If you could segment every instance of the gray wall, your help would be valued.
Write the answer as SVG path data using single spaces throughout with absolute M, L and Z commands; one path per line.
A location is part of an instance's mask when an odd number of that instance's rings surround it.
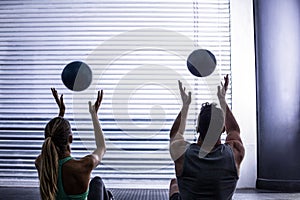
M 300 145 L 300 58 L 300 15 L 300 0 L 254 0 L 256 48 L 257 96 L 258 132 L 258 169 L 257 188 L 291 191 L 300 191 Z

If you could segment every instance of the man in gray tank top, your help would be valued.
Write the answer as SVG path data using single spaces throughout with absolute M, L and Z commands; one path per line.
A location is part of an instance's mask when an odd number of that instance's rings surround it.
M 225 96 L 228 85 L 228 75 L 224 78 L 225 82 L 222 87 L 218 86 L 218 97 L 220 104 L 220 108 L 215 104 L 203 103 L 198 119 L 198 125 L 196 130 L 199 135 L 197 143 L 191 144 L 184 140 L 184 133 L 189 106 L 191 102 L 191 91 L 187 95 L 179 80 L 179 88 L 183 104 L 182 108 L 173 125 L 170 132 L 170 153 L 175 165 L 175 170 L 177 179 L 171 179 L 169 194 L 171 200 L 198 200 L 202 199 L 221 200 L 231 200 L 235 190 L 239 176 L 239 168 L 244 156 L 245 151 L 243 145 L 240 135 L 240 129 L 234 117 L 225 100 Z M 220 136 L 226 130 L 227 136 L 224 144 L 221 143 Z

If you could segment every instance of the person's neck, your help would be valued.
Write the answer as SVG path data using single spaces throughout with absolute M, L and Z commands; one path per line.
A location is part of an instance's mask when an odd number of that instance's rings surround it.
M 67 157 L 70 157 L 71 155 L 71 150 L 69 144 L 67 147 L 67 150 L 61 155 L 59 159 L 63 159 Z

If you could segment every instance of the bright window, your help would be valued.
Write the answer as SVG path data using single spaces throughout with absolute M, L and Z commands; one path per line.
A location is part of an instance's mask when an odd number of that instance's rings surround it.
M 195 133 L 196 119 L 202 103 L 216 99 L 216 86 L 224 75 L 231 73 L 230 5 L 228 0 L 139 0 L 87 0 L 77 1 L 73 0 L 61 1 L 57 0 L 45 1 L 31 0 L 33 1 L 0 1 L 0 93 L 0 181 L 2 185 L 10 184 L 13 179 L 23 180 L 13 184 L 26 185 L 37 182 L 37 174 L 34 164 L 34 160 L 41 150 L 43 139 L 43 130 L 47 122 L 57 115 L 58 110 L 49 87 L 55 87 L 59 93 L 63 93 L 67 109 L 65 117 L 71 121 L 75 140 L 71 146 L 73 156 L 79 158 L 89 153 L 95 144 L 87 104 L 88 100 L 94 100 L 97 89 L 104 89 L 104 100 L 99 115 L 107 142 L 108 149 L 102 164 L 93 172 L 109 181 L 130 179 L 138 183 L 143 180 L 150 180 L 154 184 L 156 180 L 168 180 L 174 176 L 174 167 L 168 152 L 169 131 L 181 107 L 181 101 L 178 91 L 177 80 L 182 80 L 187 89 L 193 91 L 193 101 L 189 114 L 186 134 L 186 138 L 192 142 L 196 137 Z M 87 90 L 80 92 L 72 92 L 65 88 L 61 80 L 61 73 L 65 65 L 75 60 L 82 60 L 91 67 L 93 74 L 93 82 Z M 217 58 L 217 69 L 214 74 L 206 78 L 196 78 L 189 73 L 186 66 L 186 59 L 191 51 L 198 48 L 209 49 Z M 231 105 L 231 86 L 227 97 Z

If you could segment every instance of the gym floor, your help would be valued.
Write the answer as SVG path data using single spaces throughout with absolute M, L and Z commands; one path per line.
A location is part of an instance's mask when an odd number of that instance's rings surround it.
M 168 190 L 164 189 L 110 189 L 114 195 L 116 200 L 168 200 Z M 258 190 L 250 189 L 238 189 L 235 194 L 233 199 L 236 200 L 295 200 L 300 200 L 300 193 L 282 193 L 267 191 Z M 39 200 L 39 192 L 38 188 L 34 187 L 35 188 L 26 187 L 20 188 L 22 187 L 0 187 L 0 199 L 8 199 L 12 200 L 16 199 L 29 200 Z

